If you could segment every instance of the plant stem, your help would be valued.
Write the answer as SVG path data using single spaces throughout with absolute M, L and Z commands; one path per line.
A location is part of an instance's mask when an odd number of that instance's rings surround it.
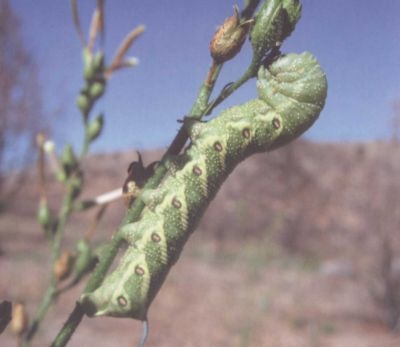
M 52 249 L 50 277 L 48 286 L 37 311 L 34 319 L 26 334 L 21 341 L 21 346 L 25 347 L 29 346 L 48 310 L 57 296 L 57 284 L 58 282 L 53 270 L 53 266 L 59 257 L 60 253 L 61 245 L 66 224 L 72 210 L 72 208 L 74 197 L 72 190 L 68 190 L 63 202 L 58 220 L 57 226 L 52 243 Z
M 79 159 L 82 160 L 88 152 L 89 150 L 90 141 L 87 134 L 85 134 L 84 142 L 81 151 Z M 86 124 L 85 126 L 85 132 L 86 130 Z
M 211 114 L 212 110 L 221 103 L 238 89 L 245 83 L 250 79 L 254 77 L 255 73 L 252 68 L 250 68 L 246 70 L 246 72 L 237 81 L 229 85 L 221 91 L 217 98 L 211 102 L 209 104 L 207 108 L 204 112 L 205 116 Z

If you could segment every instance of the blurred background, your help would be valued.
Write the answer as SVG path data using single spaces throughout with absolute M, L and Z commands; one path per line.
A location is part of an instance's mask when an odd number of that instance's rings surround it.
M 273 153 L 254 156 L 238 167 L 225 184 L 191 239 L 150 310 L 151 333 L 148 346 L 396 347 L 400 345 L 400 70 L 399 20 L 400 2 L 394 0 L 374 1 L 329 1 L 303 0 L 302 17 L 292 35 L 281 48 L 283 52 L 312 51 L 327 73 L 329 87 L 327 103 L 318 121 L 300 140 Z M 55 141 L 58 151 L 67 143 L 81 143 L 83 134 L 82 120 L 74 101 L 82 84 L 82 46 L 73 24 L 69 1 L 0 0 L 0 299 L 24 301 L 29 311 L 34 312 L 46 284 L 50 253 L 36 220 L 38 196 L 34 138 L 40 130 Z M 123 185 L 129 163 L 136 158 L 136 150 L 141 150 L 146 163 L 158 159 L 175 135 L 181 119 L 188 113 L 211 63 L 208 50 L 209 42 L 218 25 L 234 12 L 232 1 L 139 1 L 118 0 L 105 2 L 106 21 L 104 47 L 108 62 L 126 33 L 139 24 L 146 25 L 146 30 L 128 53 L 141 61 L 137 67 L 113 75 L 96 112 L 105 112 L 104 134 L 93 144 L 91 155 L 85 163 L 86 183 L 83 198 L 89 198 Z M 71 341 L 71 346 L 84 346 L 95 343 L 104 346 L 131 346 L 141 334 L 140 324 L 127 320 L 100 318 L 84 320 Z M 62 296 L 50 312 L 34 344 L 41 347 L 52 340 L 83 289 L 81 284 Z M 126 211 L 123 202 L 114 202 L 100 223 L 93 242 L 99 244 L 110 237 Z M 215 91 L 239 77 L 251 58 L 251 46 L 247 42 L 238 57 L 224 66 Z M 92 221 L 94 212 L 76 214 L 67 228 L 65 247 L 72 247 Z M 250 81 L 212 113 L 256 97 L 255 84 Z M 96 1 L 78 1 L 82 28 L 88 28 Z M 63 190 L 49 174 L 48 195 L 52 206 L 59 206 Z M 0 345 L 15 346 L 15 339 L 8 330 L 0 337 Z

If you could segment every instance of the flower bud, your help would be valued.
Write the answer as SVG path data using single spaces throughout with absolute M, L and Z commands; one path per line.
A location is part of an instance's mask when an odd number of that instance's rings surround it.
M 71 272 L 73 264 L 73 258 L 69 252 L 67 251 L 62 252 L 62 253 L 54 264 L 53 269 L 53 271 L 56 277 L 59 281 L 63 280 L 68 277 Z
M 78 96 L 76 100 L 76 104 L 79 109 L 82 113 L 82 114 L 86 115 L 89 113 L 91 106 L 91 102 L 86 94 L 87 93 L 81 92 Z
M 43 147 L 44 151 L 48 154 L 50 154 L 54 153 L 55 149 L 55 144 L 54 142 L 50 140 L 46 140 L 43 145 Z
M 95 81 L 92 83 L 91 84 L 89 88 L 89 94 L 91 99 L 94 100 L 99 99 L 97 98 L 101 97 L 105 90 L 105 85 L 104 81 L 100 80 L 99 81 Z
M 58 170 L 55 175 L 56 178 L 59 182 L 64 183 L 66 182 L 67 178 L 66 172 L 62 169 L 60 170 Z
M 95 71 L 97 74 L 101 74 L 103 72 L 104 68 L 104 53 L 102 52 L 97 52 L 92 61 L 93 67 Z
M 210 43 L 210 52 L 212 57 L 216 63 L 222 63 L 227 61 L 233 58 L 240 50 L 244 42 L 249 30 L 250 26 L 250 22 L 240 24 L 240 17 L 236 6 L 234 15 L 226 19 L 222 25 L 218 29 L 214 35 Z
M 103 114 L 101 114 L 98 116 L 92 121 L 87 125 L 86 130 L 89 141 L 92 141 L 96 139 L 101 133 L 103 126 L 104 122 L 104 118 Z
M 265 0 L 255 18 L 255 23 L 250 33 L 250 37 L 253 49 L 254 60 L 260 63 L 269 50 L 275 47 L 280 43 L 283 24 L 282 0 Z
M 68 175 L 78 166 L 78 162 L 73 150 L 72 146 L 69 144 L 67 144 L 64 149 L 61 155 L 61 160 L 66 176 L 70 176 Z
M 75 174 L 69 178 L 68 185 L 68 189 L 70 190 L 72 198 L 74 199 L 78 197 L 82 190 L 83 184 L 83 174 L 80 172 L 76 172 L 76 174 Z
M 93 62 L 93 55 L 91 51 L 87 48 L 86 47 L 83 51 L 83 59 L 84 71 L 84 75 L 85 79 L 89 80 L 93 78 L 95 74 L 95 70 Z
M 28 315 L 26 311 L 25 306 L 21 303 L 16 303 L 13 305 L 12 314 L 12 318 L 11 323 L 10 325 L 13 332 L 18 335 L 22 335 L 27 328 L 28 326 Z
M 83 52 L 84 74 L 84 76 L 87 81 L 90 81 L 102 75 L 104 68 L 104 52 L 100 52 L 96 53 L 93 57 L 93 53 L 90 50 L 85 48 Z
M 269 51 L 275 47 L 280 46 L 285 39 L 289 36 L 294 29 L 296 24 L 300 17 L 301 13 L 301 5 L 299 0 L 266 0 L 261 7 L 255 18 L 255 23 L 250 34 L 254 55 L 253 60 L 259 64 Z
M 39 206 L 37 214 L 37 220 L 38 222 L 46 232 L 49 230 L 52 224 L 52 216 L 51 211 L 48 205 L 46 200 L 42 199 L 39 203 Z
M 301 15 L 302 6 L 299 0 L 283 0 L 284 18 L 285 18 L 284 23 L 281 42 L 282 41 L 290 35 L 294 29 Z

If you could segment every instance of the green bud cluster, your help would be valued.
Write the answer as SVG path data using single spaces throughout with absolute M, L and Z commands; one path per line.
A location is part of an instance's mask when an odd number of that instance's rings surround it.
M 253 60 L 252 65 L 256 72 L 261 64 L 264 57 L 273 49 L 280 46 L 285 39 L 291 34 L 294 29 L 296 24 L 300 17 L 302 7 L 299 0 L 265 0 L 255 18 L 255 23 L 250 33 L 250 37 L 253 50 Z
M 66 183 L 67 187 L 71 192 L 73 197 L 76 198 L 80 193 L 82 189 L 83 185 L 83 175 L 80 169 L 78 160 L 71 145 L 67 144 L 63 150 L 60 157 L 60 161 L 61 165 L 60 170 L 56 173 L 56 177 L 61 183 Z
M 82 114 L 86 122 L 89 113 L 93 106 L 95 101 L 102 96 L 105 90 L 106 86 L 106 80 L 104 76 L 104 54 L 101 52 L 99 52 L 94 55 L 87 49 L 85 48 L 83 53 L 84 71 L 85 85 L 80 92 L 76 102 L 78 107 L 82 113 Z
M 60 159 L 61 165 L 61 170 L 63 174 L 59 176 L 60 180 L 63 182 L 77 169 L 79 164 L 77 158 L 71 145 L 67 144 L 64 148 L 61 155 Z
M 79 170 L 76 170 L 73 175 L 69 178 L 67 186 L 73 199 L 77 198 L 81 192 L 83 187 L 84 181 L 83 173 Z
M 84 76 L 86 80 L 91 80 L 97 77 L 96 76 L 96 75 L 102 73 L 104 68 L 104 54 L 101 52 L 99 52 L 94 55 L 86 48 L 83 51 L 84 72 Z
M 54 218 L 46 200 L 42 199 L 44 200 L 40 200 L 38 209 L 37 214 L 37 220 L 39 224 L 40 224 L 44 231 L 46 238 L 50 239 L 52 237 L 51 232 L 53 230 L 51 230 L 54 224 Z
M 92 142 L 93 141 L 100 135 L 103 128 L 104 120 L 104 116 L 105 115 L 101 114 L 94 119 L 86 126 L 86 134 L 88 141 Z

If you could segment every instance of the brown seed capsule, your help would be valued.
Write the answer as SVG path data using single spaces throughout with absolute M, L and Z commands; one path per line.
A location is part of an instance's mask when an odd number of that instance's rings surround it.
M 250 26 L 250 22 L 240 23 L 240 16 L 238 12 L 237 8 L 234 8 L 235 12 L 234 15 L 226 19 L 222 25 L 218 29 L 214 35 L 210 43 L 210 52 L 212 57 L 216 63 L 222 63 L 227 61 L 233 58 L 240 50 L 245 40 L 249 30 Z
M 23 334 L 26 329 L 28 325 L 28 315 L 26 311 L 25 306 L 21 303 L 14 303 L 12 311 L 12 318 L 10 326 L 12 330 L 15 334 L 19 335 Z
M 53 270 L 56 277 L 59 281 L 60 281 L 68 277 L 71 272 L 73 264 L 73 258 L 71 254 L 67 251 L 64 251 L 59 257 L 55 263 L 54 262 Z

